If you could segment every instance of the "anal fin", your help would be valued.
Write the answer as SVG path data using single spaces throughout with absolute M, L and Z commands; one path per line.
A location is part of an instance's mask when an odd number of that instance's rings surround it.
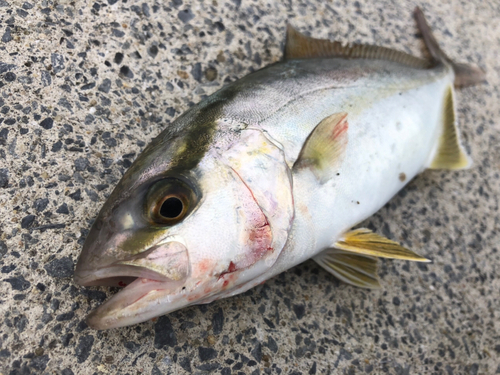
M 443 103 L 442 123 L 443 129 L 439 141 L 437 152 L 429 167 L 432 169 L 447 169 L 454 170 L 465 169 L 471 166 L 472 162 L 465 152 L 462 145 L 460 143 L 455 119 L 454 98 L 452 87 L 450 85 L 446 90 Z
M 335 249 L 327 249 L 313 258 L 320 266 L 340 280 L 346 283 L 359 287 L 373 289 L 381 288 L 377 276 L 377 259 L 372 257 L 350 254 L 350 253 Z

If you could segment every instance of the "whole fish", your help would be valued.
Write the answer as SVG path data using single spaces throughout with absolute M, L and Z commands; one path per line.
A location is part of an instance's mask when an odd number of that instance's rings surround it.
M 83 286 L 109 285 L 126 287 L 89 315 L 87 323 L 97 330 L 138 323 L 189 305 L 205 303 L 241 293 L 310 258 L 341 280 L 354 285 L 369 288 L 379 288 L 376 263 L 378 257 L 419 261 L 429 261 L 392 241 L 363 228 L 350 229 L 377 211 L 415 176 L 427 168 L 460 169 L 469 167 L 471 162 L 462 147 L 456 127 L 453 86 L 475 85 L 484 79 L 484 73 L 478 68 L 454 63 L 441 51 L 428 26 L 419 8 L 415 12 L 418 25 L 432 58 L 428 61 L 386 48 L 366 45 L 343 46 L 339 43 L 306 37 L 288 25 L 284 61 L 269 66 L 228 85 L 190 109 L 153 140 L 125 174 L 101 210 L 86 240 L 75 271 L 75 282 Z

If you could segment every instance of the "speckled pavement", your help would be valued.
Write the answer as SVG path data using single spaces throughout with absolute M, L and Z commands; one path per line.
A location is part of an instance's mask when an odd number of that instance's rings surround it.
M 498 89 L 500 66 L 500 5 L 495 0 L 420 2 L 444 50 L 455 60 L 477 63 L 488 71 L 487 84 L 458 92 L 460 126 L 467 149 L 476 163 L 472 170 L 458 172 L 428 171 L 419 176 L 365 225 L 435 260 L 431 265 L 384 260 L 379 272 L 384 289 L 367 291 L 341 284 L 311 261 L 299 266 L 240 296 L 183 310 L 140 325 L 107 331 L 93 331 L 82 321 L 88 312 L 104 301 L 112 291 L 107 288 L 83 288 L 73 284 L 72 273 L 83 242 L 94 217 L 120 177 L 148 142 L 182 112 L 225 84 L 281 58 L 286 21 L 315 36 L 382 45 L 421 55 L 425 52 L 411 13 L 416 3 L 399 0 L 329 2 L 241 0 L 186 1 L 122 0 L 74 1 L 0 0 L 0 315 L 0 373 L 5 374 L 263 374 L 500 374 L 500 202 L 500 101 Z

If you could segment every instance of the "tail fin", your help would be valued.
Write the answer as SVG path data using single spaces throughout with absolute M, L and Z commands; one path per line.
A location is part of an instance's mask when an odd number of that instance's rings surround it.
M 481 69 L 477 67 L 460 63 L 454 63 L 440 48 L 428 24 L 422 11 L 419 7 L 416 7 L 415 12 L 415 16 L 418 27 L 423 36 L 425 44 L 434 60 L 437 62 L 441 62 L 451 66 L 455 74 L 455 78 L 454 83 L 455 87 L 464 87 L 479 84 L 485 80 L 485 72 Z

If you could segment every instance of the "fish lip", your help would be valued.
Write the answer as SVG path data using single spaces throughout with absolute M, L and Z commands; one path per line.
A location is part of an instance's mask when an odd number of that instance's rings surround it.
M 182 298 L 186 292 L 182 282 L 176 281 L 168 282 L 164 282 L 142 278 L 137 278 L 134 282 L 127 286 L 93 311 L 87 316 L 86 321 L 87 325 L 92 329 L 101 330 L 121 327 L 139 323 L 163 314 L 171 312 L 187 305 L 182 303 Z
M 104 280 L 112 278 L 146 278 L 159 281 L 167 281 L 171 279 L 160 273 L 137 265 L 132 264 L 136 257 L 132 256 L 125 259 L 121 259 L 108 265 L 96 269 L 88 268 L 83 268 L 82 262 L 78 260 L 74 276 L 74 282 L 79 285 L 84 286 L 110 286 L 109 283 L 101 284 L 97 281 Z M 166 237 L 142 252 L 138 254 L 140 256 L 170 243 L 177 243 L 183 246 L 187 253 L 187 247 L 183 238 L 176 235 L 171 235 Z M 119 284 L 115 286 L 125 286 Z
M 89 270 L 82 269 L 78 269 L 78 264 L 76 270 L 75 270 L 73 279 L 75 283 L 81 286 L 99 286 L 93 283 L 94 281 L 104 279 L 98 276 L 101 271 L 111 267 L 105 267 L 95 270 L 87 269 Z
M 133 267 L 131 266 L 127 267 L 119 264 L 120 263 L 115 263 L 108 266 L 102 267 L 96 270 L 79 270 L 75 272 L 74 276 L 74 280 L 76 284 L 87 287 L 94 286 L 113 286 L 106 283 L 102 281 L 118 278 L 128 279 L 131 278 L 142 278 L 138 275 L 131 275 L 129 271 Z M 125 286 L 118 283 L 116 286 Z M 162 279 L 159 274 L 158 281 Z M 153 277 L 149 277 L 149 279 L 156 279 Z

